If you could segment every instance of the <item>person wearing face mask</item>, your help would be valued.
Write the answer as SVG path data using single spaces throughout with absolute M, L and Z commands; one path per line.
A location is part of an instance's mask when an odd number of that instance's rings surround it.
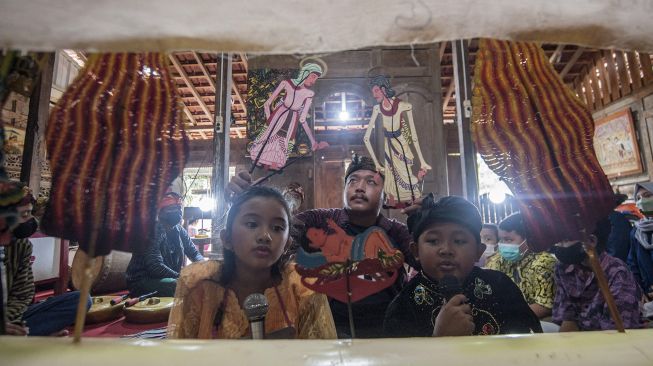
M 554 268 L 556 261 L 552 255 L 546 252 L 535 253 L 530 250 L 527 243 L 528 234 L 521 213 L 515 213 L 502 220 L 499 224 L 499 242 L 497 246 L 499 255 L 495 255 L 489 258 L 486 264 L 486 268 L 500 271 L 506 274 L 517 284 L 534 313 L 541 319 L 550 316 L 553 305 L 555 291 L 554 276 Z
M 600 291 L 596 277 L 590 266 L 589 259 L 580 241 L 563 241 L 553 246 L 553 252 L 558 261 L 555 270 L 555 280 L 557 287 L 554 303 L 552 321 L 560 326 L 560 332 L 606 330 L 615 329 L 615 324 L 612 318 L 607 304 Z M 628 269 L 623 261 L 608 254 L 605 249 L 611 229 L 610 221 L 605 219 L 598 222 L 594 231 L 586 244 L 595 248 L 600 265 L 604 273 L 618 310 L 621 315 L 625 329 L 641 328 L 640 305 L 641 292 L 632 273 Z
M 191 240 L 186 230 L 181 226 L 182 212 L 182 197 L 173 192 L 169 192 L 161 200 L 159 204 L 159 210 L 155 233 L 151 243 L 143 253 L 133 253 L 126 272 L 126 280 L 131 296 L 139 296 L 150 292 L 157 291 L 157 296 L 168 297 L 174 297 L 177 279 L 186 257 L 193 262 L 200 261 L 204 259 Z
M 652 238 L 653 230 L 653 182 L 639 183 L 635 185 L 635 194 L 636 204 L 638 208 L 644 216 L 644 218 L 636 222 L 631 233 L 631 241 L 630 250 L 628 254 L 627 263 L 629 268 L 634 275 L 649 301 L 653 300 L 653 242 Z
M 32 304 L 35 292 L 35 288 L 32 267 L 32 243 L 27 239 L 36 232 L 38 227 L 38 222 L 32 215 L 32 211 L 35 201 L 31 193 L 26 192 L 25 196 L 17 205 L 16 209 L 19 219 L 19 224 L 12 231 L 12 240 L 5 250 L 4 264 L 6 271 L 7 301 L 5 330 L 8 335 L 25 336 L 46 336 L 51 335 L 60 336 L 67 335 L 65 328 L 73 324 L 80 295 L 78 291 L 68 292 L 62 295 L 54 296 L 38 303 Z M 91 305 L 90 296 L 87 300 L 87 310 Z

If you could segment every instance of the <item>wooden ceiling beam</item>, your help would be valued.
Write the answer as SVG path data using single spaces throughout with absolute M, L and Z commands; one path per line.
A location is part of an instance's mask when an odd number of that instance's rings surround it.
M 186 72 L 183 68 L 174 54 L 169 54 L 169 58 L 173 64 L 178 73 L 182 76 L 185 83 L 197 100 L 202 110 L 207 118 L 212 121 L 213 120 L 213 116 L 209 109 L 187 76 Z
M 574 53 L 570 59 L 564 67 L 560 73 L 560 77 L 563 79 L 572 68 L 576 62 L 580 57 L 584 51 L 585 50 L 583 47 L 579 47 Z
M 211 75 L 204 64 L 197 52 L 192 52 L 201 69 L 204 75 L 209 81 L 215 93 L 216 89 L 215 82 Z M 232 84 L 231 82 L 232 93 L 244 108 L 245 104 L 244 99 L 238 88 L 238 82 L 234 79 L 232 73 Z
M 447 107 L 455 89 L 455 83 L 453 82 L 451 82 L 444 98 L 443 105 L 443 114 Z
M 246 54 L 241 52 L 242 53 L 238 53 L 239 57 L 241 58 L 241 62 L 242 62 L 245 68 L 245 70 L 247 70 L 249 69 L 248 64 L 248 60 Z
M 191 123 L 196 124 L 197 122 L 194 117 L 192 113 L 190 111 L 186 105 L 185 104 L 183 110 L 186 115 L 189 119 Z
M 550 63 L 552 63 L 552 64 L 560 62 L 560 59 L 562 55 L 562 52 L 565 46 L 564 44 L 561 44 L 557 46 L 557 47 L 550 58 L 549 59 Z
M 439 54 L 439 60 L 441 64 L 443 58 L 445 53 L 446 47 L 448 43 L 447 41 L 444 41 L 440 43 Z

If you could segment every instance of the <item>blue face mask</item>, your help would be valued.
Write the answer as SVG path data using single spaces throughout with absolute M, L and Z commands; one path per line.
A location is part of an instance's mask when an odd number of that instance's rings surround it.
M 515 262 L 520 260 L 521 258 L 520 248 L 521 244 L 513 244 L 498 242 L 498 250 L 500 254 L 504 259 Z

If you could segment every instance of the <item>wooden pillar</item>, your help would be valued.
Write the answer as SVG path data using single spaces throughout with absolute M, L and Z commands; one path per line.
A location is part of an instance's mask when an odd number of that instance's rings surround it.
M 229 161 L 231 113 L 232 68 L 233 58 L 233 53 L 218 53 L 217 58 L 217 66 L 214 124 L 213 147 L 212 192 L 214 202 L 214 207 L 212 217 L 212 251 L 220 256 L 222 253 L 222 244 L 219 238 L 219 230 L 223 228 L 226 221 L 226 212 L 228 207 L 224 195 L 224 189 L 228 183 L 229 173 Z
M 458 129 L 463 187 L 463 195 L 472 202 L 478 205 L 478 191 L 477 174 L 476 155 L 471 136 L 471 84 L 469 68 L 468 47 L 467 41 L 463 40 L 452 41 L 455 90 L 456 92 L 456 105 L 457 125 Z
M 42 69 L 40 75 L 37 79 L 29 103 L 28 119 L 25 136 L 20 178 L 21 181 L 27 183 L 33 192 L 34 197 L 38 197 L 40 188 L 41 174 L 41 167 L 42 163 L 45 159 L 45 148 L 44 144 L 46 123 L 49 116 L 49 105 L 51 92 L 55 55 L 53 52 L 43 55 Z
M 373 143 L 374 152 L 378 159 L 381 164 L 384 164 L 384 160 L 383 157 L 385 153 L 384 145 L 385 137 L 383 129 L 383 125 L 379 118 L 377 118 L 377 121 L 370 121 L 377 124 L 374 130 Z M 383 66 L 383 50 L 380 48 L 375 48 L 372 52 L 371 66 L 374 68 Z M 369 82 L 369 76 L 376 76 L 374 75 L 368 75 L 368 79 L 367 82 Z M 392 75 L 385 75 L 388 76 L 394 76 Z
M 443 118 L 442 93 L 441 70 L 441 63 L 440 50 L 444 49 L 437 44 L 430 50 L 430 64 L 429 64 L 431 79 L 429 86 L 433 94 L 433 101 L 430 106 L 430 110 L 431 118 L 428 119 L 430 128 L 433 130 L 433 141 L 428 141 L 420 140 L 420 145 L 423 150 L 427 162 L 432 166 L 433 170 L 427 174 L 427 179 L 425 186 L 425 193 L 430 191 L 439 196 L 445 196 L 449 194 L 447 158 L 447 150 Z M 447 42 L 442 42 L 443 46 Z

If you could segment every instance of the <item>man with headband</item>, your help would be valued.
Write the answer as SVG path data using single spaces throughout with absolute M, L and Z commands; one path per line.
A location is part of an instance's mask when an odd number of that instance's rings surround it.
M 296 229 L 293 235 L 295 248 L 300 246 L 306 249 L 309 243 L 306 235 L 308 228 L 319 228 L 326 229 L 327 220 L 332 220 L 351 237 L 362 233 L 371 226 L 377 226 L 385 231 L 395 247 L 401 251 L 407 263 L 412 266 L 416 263 L 409 249 L 411 237 L 405 225 L 397 221 L 384 217 L 380 212 L 384 198 L 384 177 L 378 171 L 372 159 L 355 155 L 345 174 L 345 184 L 343 196 L 344 208 L 312 209 L 295 215 Z M 353 316 L 357 338 L 382 337 L 383 318 L 387 307 L 394 297 L 401 289 L 406 277 L 403 271 L 393 285 L 352 304 Z M 330 298 L 330 305 L 339 338 L 351 338 L 347 304 Z M 227 190 L 237 194 L 251 185 L 251 178 L 246 172 L 242 172 L 232 178 Z
M 173 297 L 175 293 L 176 282 L 186 257 L 195 263 L 204 259 L 191 240 L 186 230 L 181 226 L 182 214 L 182 197 L 173 192 L 168 192 L 159 203 L 158 219 L 154 238 L 144 253 L 133 253 L 126 274 L 127 283 L 131 296 L 137 296 L 156 291 L 158 296 L 167 297 Z

